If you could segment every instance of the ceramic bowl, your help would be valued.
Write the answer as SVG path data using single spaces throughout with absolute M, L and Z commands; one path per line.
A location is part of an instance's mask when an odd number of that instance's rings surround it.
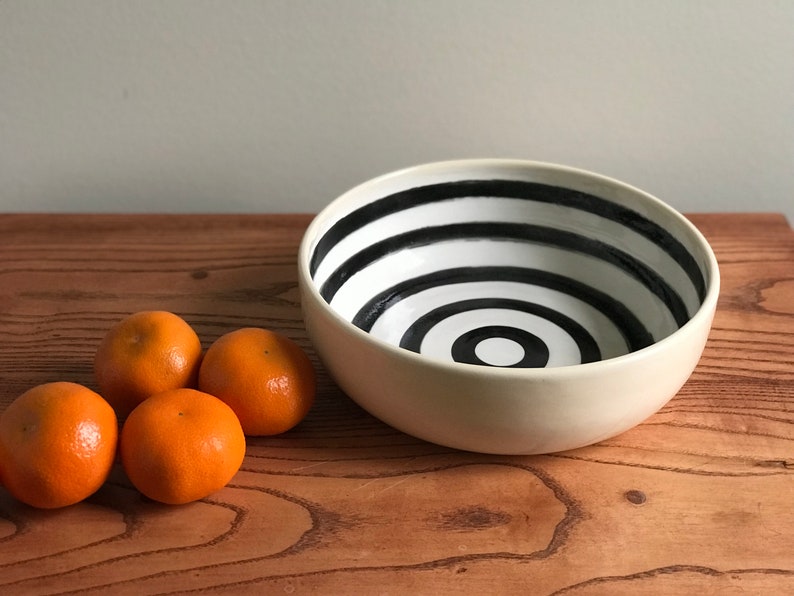
M 677 211 L 645 192 L 607 177 L 559 165 L 513 160 L 465 160 L 426 164 L 385 175 L 359 185 L 329 204 L 311 223 L 300 245 L 299 272 L 302 306 L 308 335 L 329 373 L 347 395 L 380 420 L 417 438 L 463 450 L 503 454 L 536 454 L 579 448 L 622 433 L 660 409 L 685 383 L 702 355 L 719 292 L 719 271 L 713 252 L 701 233 Z

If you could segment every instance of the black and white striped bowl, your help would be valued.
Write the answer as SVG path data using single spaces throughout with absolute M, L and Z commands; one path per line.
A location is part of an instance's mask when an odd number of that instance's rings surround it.
M 533 453 L 557 451 L 586 445 L 625 431 L 656 411 L 680 389 L 699 359 L 710 327 L 719 288 L 719 273 L 714 255 L 702 235 L 678 212 L 642 191 L 603 176 L 552 164 L 507 160 L 468 160 L 429 164 L 389 174 L 360 185 L 333 202 L 311 224 L 300 247 L 299 272 L 307 331 L 324 363 L 345 392 L 371 413 L 401 430 L 427 440 L 457 448 L 494 453 Z

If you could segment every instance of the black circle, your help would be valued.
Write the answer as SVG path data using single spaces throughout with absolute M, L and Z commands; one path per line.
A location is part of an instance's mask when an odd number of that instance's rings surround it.
M 452 357 L 456 362 L 490 366 L 498 366 L 482 360 L 476 353 L 477 346 L 486 339 L 499 338 L 511 340 L 520 345 L 524 352 L 523 358 L 514 364 L 502 366 L 506 368 L 540 368 L 545 367 L 549 359 L 549 349 L 543 341 L 533 334 L 521 329 L 504 326 L 493 325 L 473 329 L 459 336 L 453 343 L 451 350 Z
M 405 332 L 400 341 L 400 347 L 419 353 L 424 338 L 432 328 L 446 318 L 461 313 L 481 309 L 491 308 L 511 310 L 533 314 L 542 318 L 563 329 L 576 343 L 580 351 L 582 363 L 593 362 L 601 360 L 601 352 L 595 339 L 581 324 L 564 314 L 542 305 L 506 298 L 481 298 L 477 299 L 467 299 L 440 306 L 424 314 L 414 321 Z M 471 356 L 465 357 L 469 359 L 474 358 L 478 364 L 490 365 L 478 359 L 471 348 Z M 510 327 L 499 327 L 517 333 L 517 329 Z M 524 337 L 513 340 L 523 345 Z M 539 341 L 535 336 L 527 332 L 523 332 Z M 528 340 L 528 346 L 533 345 L 533 340 Z M 546 360 L 541 366 L 546 366 L 548 359 L 547 353 Z M 493 325 L 482 329 L 498 327 Z

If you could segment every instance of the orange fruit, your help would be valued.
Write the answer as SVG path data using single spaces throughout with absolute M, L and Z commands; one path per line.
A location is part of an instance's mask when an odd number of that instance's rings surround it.
M 54 382 L 33 387 L 15 399 L 0 416 L 0 461 L 2 461 L 1 482 L 14 497 L 27 504 L 41 508 L 58 508 L 79 502 L 96 492 L 108 477 L 115 459 L 118 433 L 117 418 L 111 406 L 99 395 L 87 387 L 72 382 Z
M 292 428 L 305 418 L 314 401 L 316 388 L 315 372 L 312 363 L 300 346 L 284 335 L 260 328 L 242 328 L 228 333 L 217 339 L 206 351 L 199 371 L 198 388 L 215 396 L 228 404 L 237 415 L 246 434 L 252 436 L 280 434 Z
M 164 311 L 142 311 L 128 316 L 117 323 L 106 333 L 97 350 L 94 360 L 94 373 L 99 391 L 114 408 L 120 418 L 124 418 L 136 406 L 151 395 L 173 389 L 195 386 L 202 350 L 199 337 L 192 327 L 178 315 Z
M 229 406 L 213 396 L 193 389 L 183 388 L 152 395 L 134 409 L 123 424 L 119 444 L 120 457 L 123 468 L 133 485 L 143 494 L 151 499 L 168 504 L 183 504 L 203 498 L 224 487 L 238 471 L 243 461 L 246 446 L 244 433 L 236 416 Z

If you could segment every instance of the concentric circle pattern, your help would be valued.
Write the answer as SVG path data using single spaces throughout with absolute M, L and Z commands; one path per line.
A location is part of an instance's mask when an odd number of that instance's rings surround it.
M 707 285 L 700 266 L 683 239 L 677 238 L 663 226 L 624 204 L 579 191 L 523 180 L 484 180 L 445 181 L 402 190 L 357 206 L 327 226 L 311 250 L 310 273 L 324 300 L 341 316 L 379 339 L 430 357 L 475 365 L 530 368 L 563 366 L 600 361 L 639 350 L 672 334 L 693 316 L 704 300 Z

